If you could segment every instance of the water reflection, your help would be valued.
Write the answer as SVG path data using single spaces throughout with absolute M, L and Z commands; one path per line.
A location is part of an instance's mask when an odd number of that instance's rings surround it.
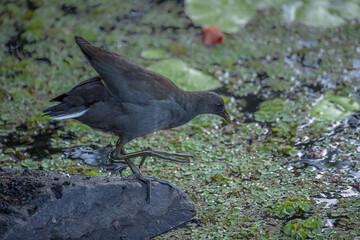
M 332 204 L 333 205 L 336 205 L 339 201 L 338 199 L 332 198 L 334 199 L 322 198 L 314 198 L 314 200 L 315 200 L 317 204 L 325 203 L 324 208 L 330 208 Z
M 342 171 L 346 170 L 348 171 L 355 167 L 356 164 L 360 158 L 360 143 L 350 137 L 354 134 L 357 134 L 360 126 L 360 112 L 335 123 L 328 129 L 328 133 L 323 137 L 317 140 L 313 140 L 306 138 L 297 143 L 296 146 L 299 150 L 299 161 L 295 162 L 302 164 L 306 167 L 309 166 L 314 167 L 317 169 L 331 171 L 341 170 Z M 356 151 L 350 152 L 341 150 L 346 143 L 356 147 Z M 360 172 L 350 171 L 350 174 L 353 175 L 356 179 L 360 179 Z M 341 134 L 346 132 L 349 137 Z M 321 143 L 328 142 L 325 144 Z
M 93 166 L 102 167 L 106 172 L 116 173 L 120 172 L 128 166 L 124 161 L 123 163 L 119 162 L 113 162 L 110 156 L 111 153 L 114 149 L 110 146 L 102 148 L 98 148 L 90 146 L 80 146 L 78 147 L 64 149 L 64 157 L 69 159 L 76 160 L 80 160 L 89 165 Z

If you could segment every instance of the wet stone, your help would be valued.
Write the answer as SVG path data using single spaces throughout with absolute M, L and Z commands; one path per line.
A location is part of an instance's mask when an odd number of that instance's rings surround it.
M 98 176 L 90 176 L 86 178 L 79 174 L 65 174 L 35 170 L 20 170 L 0 168 L 1 187 L 0 192 L 0 239 L 131 239 L 142 239 L 151 238 L 191 220 L 195 214 L 195 208 L 181 190 L 153 180 L 151 187 L 151 203 L 146 203 L 146 195 L 147 187 L 145 183 L 137 180 Z

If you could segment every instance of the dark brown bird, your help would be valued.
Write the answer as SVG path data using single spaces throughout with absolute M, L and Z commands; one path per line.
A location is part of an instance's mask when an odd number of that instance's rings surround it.
M 229 123 L 230 118 L 225 108 L 223 99 L 215 93 L 206 91 L 185 91 L 179 88 L 171 81 L 163 76 L 136 65 L 123 56 L 92 45 L 80 36 L 75 36 L 75 40 L 79 47 L 94 69 L 98 72 L 99 76 L 86 80 L 67 92 L 51 100 L 61 102 L 44 110 L 44 115 L 49 115 L 56 120 L 74 118 L 95 129 L 118 136 L 119 138 L 112 158 L 118 160 L 125 160 L 135 175 L 148 184 L 148 191 L 147 200 L 150 201 L 150 182 L 152 178 L 142 176 L 140 169 L 129 159 L 137 157 L 143 157 L 139 166 L 140 168 L 147 156 L 155 156 L 170 160 L 182 162 L 191 155 L 149 150 L 126 154 L 123 148 L 125 144 L 134 139 L 156 131 L 173 128 L 184 124 L 200 114 L 214 114 L 222 117 Z

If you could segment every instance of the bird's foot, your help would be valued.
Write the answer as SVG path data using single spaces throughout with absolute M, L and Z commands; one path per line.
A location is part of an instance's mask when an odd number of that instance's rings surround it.
M 149 149 L 141 151 L 132 153 L 131 153 L 118 155 L 114 156 L 116 154 L 112 154 L 112 158 L 117 161 L 122 160 L 139 157 L 143 157 L 139 165 L 139 168 L 143 165 L 147 157 L 151 156 L 160 158 L 172 161 L 184 163 L 189 161 L 192 156 L 192 155 L 177 153 L 171 153 L 163 151 L 158 151 L 150 149 Z
M 162 180 L 151 177 L 145 176 L 140 173 L 136 173 L 130 176 L 141 181 L 147 184 L 147 189 L 146 202 L 149 203 L 150 203 L 151 195 L 151 182 L 156 181 L 162 184 L 168 185 L 169 186 L 177 191 L 181 199 L 182 194 L 183 194 L 180 189 L 173 184 L 165 180 Z
M 147 177 L 142 174 L 140 168 L 143 164 L 148 156 L 153 156 L 161 158 L 178 162 L 188 162 L 191 155 L 175 153 L 170 153 L 162 151 L 155 151 L 150 149 L 138 152 L 127 154 L 125 152 L 120 144 L 117 144 L 117 148 L 111 156 L 115 160 L 120 161 L 125 160 L 126 164 L 128 165 L 132 172 L 134 177 L 147 184 L 147 195 L 146 200 L 149 204 L 151 196 L 151 181 L 157 181 L 161 183 L 169 186 L 176 189 L 181 198 L 182 194 L 179 188 L 167 181 L 155 179 L 156 178 Z M 143 157 L 138 168 L 131 159 L 137 157 Z
M 146 153 L 142 158 L 141 162 L 139 164 L 139 169 L 145 162 L 146 158 L 151 156 L 161 158 L 167 160 L 184 163 L 189 162 L 192 155 L 186 154 L 177 153 L 173 153 L 162 151 L 158 151 L 150 149 L 148 149 L 141 152 L 146 152 Z
M 122 171 L 124 170 L 129 166 L 125 163 L 115 163 L 119 165 L 117 167 L 116 165 L 113 171 L 112 169 L 113 174 L 117 175 L 121 175 Z

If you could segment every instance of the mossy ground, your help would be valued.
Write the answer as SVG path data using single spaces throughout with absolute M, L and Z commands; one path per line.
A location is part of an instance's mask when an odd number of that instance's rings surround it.
M 185 228 L 175 230 L 158 237 L 158 239 L 224 239 L 229 238 L 274 239 L 302 238 L 353 239 L 360 236 L 360 202 L 359 197 L 360 159 L 359 113 L 334 123 L 313 120 L 308 113 L 316 101 L 324 94 L 359 97 L 359 70 L 355 62 L 360 58 L 359 33 L 360 23 L 354 20 L 341 27 L 333 29 L 318 29 L 284 22 L 279 9 L 262 10 L 238 33 L 227 35 L 226 43 L 207 48 L 197 42 L 202 29 L 193 25 L 186 15 L 182 4 L 175 1 L 111 1 L 103 2 L 91 0 L 86 2 L 68 1 L 64 4 L 56 1 L 5 1 L 0 7 L 0 42 L 4 49 L 0 53 L 0 90 L 1 110 L 0 125 L 1 145 L 0 166 L 24 167 L 94 174 L 108 174 L 99 168 L 68 160 L 64 149 L 77 149 L 81 146 L 89 146 L 95 151 L 117 141 L 116 137 L 101 133 L 70 119 L 56 123 L 41 115 L 41 111 L 49 105 L 49 100 L 96 73 L 86 62 L 73 40 L 75 34 L 80 35 L 93 43 L 124 55 L 137 64 L 147 66 L 158 61 L 141 58 L 141 51 L 153 48 L 165 49 L 168 57 L 181 59 L 191 66 L 217 78 L 225 87 L 218 91 L 224 95 L 233 122 L 227 126 L 216 116 L 200 116 L 184 126 L 150 135 L 133 141 L 127 145 L 127 152 L 135 151 L 148 147 L 169 151 L 195 153 L 190 164 L 176 164 L 156 159 L 147 161 L 143 170 L 145 174 L 170 181 L 185 191 L 197 208 L 197 218 Z

